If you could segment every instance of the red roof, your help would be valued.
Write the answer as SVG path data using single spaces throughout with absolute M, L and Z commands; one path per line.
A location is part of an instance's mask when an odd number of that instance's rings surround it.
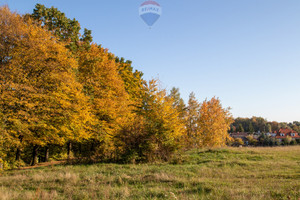
M 160 6 L 157 2 L 150 0 L 146 1 L 140 6 L 149 5 L 153 5 Z
M 291 129 L 286 128 L 282 128 L 278 131 L 279 135 L 280 133 L 287 134 L 293 133 L 297 133 L 297 132 Z
M 299 138 L 300 140 L 300 135 L 295 131 L 291 129 L 285 128 L 280 129 L 278 132 L 274 132 L 277 133 L 276 138 L 278 139 L 282 139 L 288 137 L 288 136 L 292 138 L 297 138 L 297 139 Z

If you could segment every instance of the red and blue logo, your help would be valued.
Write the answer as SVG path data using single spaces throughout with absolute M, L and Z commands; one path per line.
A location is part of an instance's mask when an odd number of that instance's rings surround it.
M 157 2 L 150 0 L 148 0 L 141 4 L 140 8 L 139 9 L 139 13 L 144 22 L 150 27 L 153 26 L 156 21 L 160 18 L 162 12 L 162 8 L 161 7 Z

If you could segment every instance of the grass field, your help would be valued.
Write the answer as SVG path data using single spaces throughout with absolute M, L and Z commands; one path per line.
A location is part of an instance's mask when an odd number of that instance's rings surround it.
M 7 171 L 0 176 L 0 199 L 76 199 L 80 200 L 87 199 L 176 199 L 180 200 L 189 199 L 278 199 L 300 199 L 300 145 L 291 147 L 259 148 L 233 148 L 193 151 L 185 153 L 180 160 L 180 164 L 165 163 L 161 164 L 144 164 L 138 165 L 130 164 L 126 165 L 110 164 L 76 165 L 63 165 L 43 167 L 32 169 Z

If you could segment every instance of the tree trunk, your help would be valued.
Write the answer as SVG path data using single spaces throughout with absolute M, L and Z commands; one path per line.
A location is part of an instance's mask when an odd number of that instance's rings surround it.
M 44 162 L 48 162 L 49 160 L 49 147 L 47 146 L 48 147 L 44 147 L 46 148 L 45 151 L 45 155 Z
M 0 171 L 4 170 L 3 169 L 3 162 L 2 164 L 3 161 L 1 157 L 0 158 Z
M 21 150 L 18 146 L 16 153 L 16 161 L 20 161 L 21 155 Z M 23 136 L 21 135 L 19 137 L 20 143 L 21 145 L 23 138 Z
M 33 147 L 32 158 L 31 166 L 35 166 L 37 164 L 38 154 L 38 146 L 36 145 Z
M 16 156 L 16 161 L 20 161 L 21 154 L 21 150 L 18 148 L 17 147 Z
M 67 158 L 70 159 L 71 158 L 72 144 L 70 140 L 67 145 Z
M 82 156 L 82 146 L 80 142 L 79 145 L 79 155 Z
M 91 152 L 94 152 L 95 150 L 95 148 L 94 141 L 92 141 L 90 149 Z

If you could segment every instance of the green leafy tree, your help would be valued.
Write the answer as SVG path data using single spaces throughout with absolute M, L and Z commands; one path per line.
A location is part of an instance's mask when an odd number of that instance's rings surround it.
M 266 126 L 266 130 L 269 134 L 270 133 L 272 132 L 272 128 L 271 124 L 268 123 Z
M 253 134 L 254 132 L 254 128 L 251 122 L 250 121 L 249 128 L 249 133 Z
M 279 128 L 288 128 L 288 127 L 287 123 L 283 122 L 282 122 L 280 123 L 279 124 Z
M 270 144 L 270 138 L 264 133 L 262 133 L 258 139 L 259 140 L 259 144 L 263 146 L 269 146 Z
M 238 128 L 238 132 L 244 132 L 244 129 L 242 124 L 239 124 Z
M 177 88 L 173 87 L 170 92 L 169 97 L 173 99 L 174 103 L 173 102 L 173 107 L 178 110 L 180 116 L 179 117 L 183 120 L 185 119 L 186 115 L 186 106 L 183 99 L 181 97 L 179 90 L 179 88 Z
M 236 128 L 232 123 L 230 126 L 230 133 L 235 133 L 236 132 Z
M 77 50 L 78 46 L 78 42 L 81 40 L 85 45 L 85 47 L 92 42 L 91 30 L 85 29 L 84 28 L 84 33 L 82 38 L 80 38 L 80 30 L 81 28 L 79 22 L 75 19 L 70 19 L 66 17 L 64 13 L 53 7 L 49 8 L 48 8 L 41 4 L 36 4 L 35 8 L 32 13 L 31 16 L 34 20 L 38 22 L 42 27 L 45 27 L 50 31 L 62 41 L 66 43 L 68 48 L 73 51 Z

